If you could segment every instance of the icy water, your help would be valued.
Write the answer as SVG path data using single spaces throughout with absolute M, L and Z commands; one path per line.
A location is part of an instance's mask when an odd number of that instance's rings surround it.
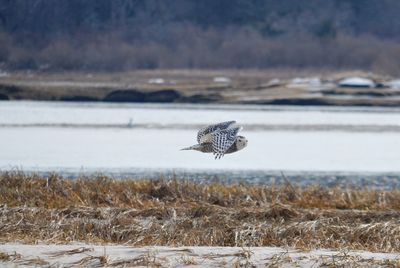
M 400 109 L 388 108 L 340 108 L 269 106 L 191 105 L 79 103 L 9 101 L 0 103 L 0 169 L 5 170 L 16 168 L 28 171 L 50 172 L 55 171 L 73 174 L 89 172 L 99 172 L 119 175 L 146 176 L 157 174 L 179 174 L 200 176 L 204 174 L 215 175 L 226 175 L 259 180 L 279 178 L 282 171 L 293 179 L 299 174 L 314 174 L 310 177 L 331 178 L 334 174 L 335 181 L 344 174 L 357 174 L 357 178 L 372 176 L 382 178 L 397 178 L 400 173 L 399 157 L 400 151 Z M 195 144 L 197 129 L 206 124 L 236 119 L 244 128 L 241 133 L 249 139 L 248 147 L 238 153 L 227 155 L 219 160 L 214 160 L 212 155 L 191 151 L 180 151 L 181 148 Z

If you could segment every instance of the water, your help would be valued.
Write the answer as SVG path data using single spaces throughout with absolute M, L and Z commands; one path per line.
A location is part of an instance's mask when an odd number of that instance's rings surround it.
M 400 149 L 400 110 L 383 108 L 332 108 L 310 107 L 235 106 L 136 104 L 75 103 L 11 101 L 0 103 L 0 169 L 4 170 L 14 168 L 30 171 L 49 172 L 53 171 L 74 173 L 85 172 L 100 172 L 118 174 L 139 174 L 143 176 L 164 170 L 172 174 L 238 174 L 259 179 L 268 174 L 268 178 L 279 177 L 281 170 L 293 177 L 299 173 L 314 174 L 361 174 L 366 176 L 373 174 L 388 174 L 392 176 L 400 173 L 398 162 Z M 181 148 L 192 145 L 196 142 L 196 133 L 199 126 L 227 120 L 236 120 L 245 127 L 241 133 L 249 139 L 249 146 L 238 153 L 227 155 L 220 160 L 214 160 L 212 155 L 191 151 L 180 151 Z

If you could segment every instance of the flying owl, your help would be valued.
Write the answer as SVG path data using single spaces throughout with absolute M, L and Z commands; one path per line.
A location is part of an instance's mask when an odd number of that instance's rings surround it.
M 185 148 L 180 150 L 196 150 L 205 153 L 212 153 L 215 155 L 215 159 L 220 159 L 224 154 L 228 154 L 236 152 L 246 147 L 248 142 L 244 136 L 237 136 L 238 132 L 243 128 L 235 125 L 236 121 L 228 121 L 208 126 L 200 129 L 197 135 L 197 140 L 198 144 Z

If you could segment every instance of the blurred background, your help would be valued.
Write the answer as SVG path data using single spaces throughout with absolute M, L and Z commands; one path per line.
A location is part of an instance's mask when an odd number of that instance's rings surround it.
M 15 70 L 67 70 L 120 71 L 138 69 L 172 69 L 266 68 L 359 69 L 395 75 L 400 72 L 400 53 L 398 45 L 400 33 L 400 3 L 395 0 L 334 0 L 330 1 L 312 0 L 284 1 L 268 0 L 245 1 L 241 0 L 198 1 L 190 0 L 174 0 L 170 1 L 154 0 L 143 1 L 139 0 L 74 0 L 61 2 L 52 0 L 0 0 L 0 58 L 3 68 Z
M 398 154 L 400 147 L 400 3 L 396 0 L 280 0 L 230 1 L 158 0 L 137 1 L 133 0 L 0 0 L 0 101 L 0 137 L 0 170 L 18 169 L 39 172 L 58 172 L 73 176 L 87 172 L 111 173 L 117 176 L 146 177 L 173 176 L 202 179 L 221 178 L 263 182 L 283 181 L 282 171 L 292 180 L 325 183 L 345 183 L 376 184 L 396 186 L 399 175 Z M 196 132 L 202 126 L 228 120 L 237 120 L 244 128 L 241 134 L 248 138 L 249 144 L 246 149 L 217 161 L 210 155 L 178 150 L 196 143 Z

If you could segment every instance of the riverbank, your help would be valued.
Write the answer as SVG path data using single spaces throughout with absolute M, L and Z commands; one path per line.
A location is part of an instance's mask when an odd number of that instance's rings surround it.
M 400 92 L 395 78 L 357 71 L 330 72 L 326 71 L 254 70 L 155 70 L 151 71 L 139 71 L 120 73 L 58 73 L 26 72 L 12 73 L 2 72 L 0 76 L 0 99 L 5 100 L 86 101 L 125 102 L 192 103 L 258 104 L 283 105 L 314 105 L 337 106 L 390 106 L 394 107 L 400 105 Z M 356 85 L 352 86 L 339 86 L 341 79 L 355 76 L 368 78 L 375 83 L 373 87 Z

